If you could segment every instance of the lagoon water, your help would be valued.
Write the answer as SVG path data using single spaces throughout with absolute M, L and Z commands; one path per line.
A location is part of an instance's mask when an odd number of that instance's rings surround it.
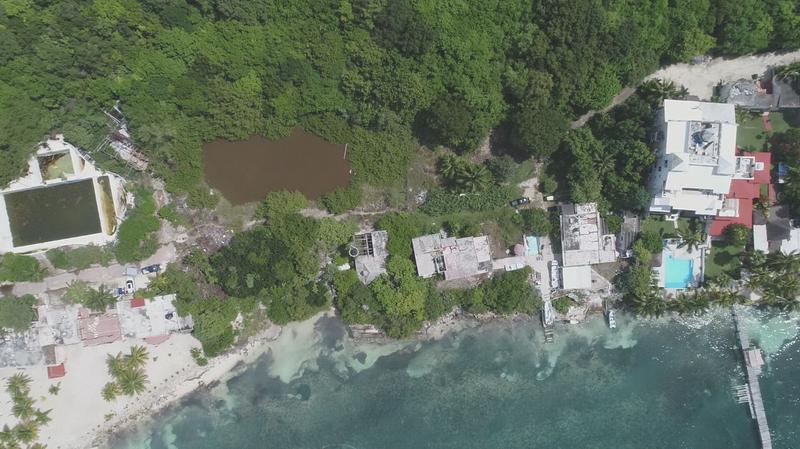
M 500 323 L 452 332 L 440 341 L 423 343 L 357 344 L 345 337 L 341 324 L 332 318 L 286 330 L 274 350 L 212 390 L 199 392 L 110 443 L 116 449 L 233 449 L 300 448 L 304 449 L 535 448 L 620 448 L 755 449 L 760 445 L 746 406 L 735 402 L 731 387 L 745 382 L 729 314 L 723 311 L 702 318 L 648 321 L 619 316 L 617 330 L 609 331 L 599 316 L 582 325 L 557 328 L 555 344 L 544 345 L 539 323 Z M 797 317 L 763 315 L 752 311 L 748 321 L 749 333 L 763 345 L 768 363 L 762 386 L 776 449 L 800 448 L 800 347 Z

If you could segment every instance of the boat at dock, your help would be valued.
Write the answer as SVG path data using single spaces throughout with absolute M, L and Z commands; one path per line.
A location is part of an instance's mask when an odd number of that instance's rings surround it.
M 615 310 L 611 309 L 607 312 L 607 315 L 608 325 L 610 329 L 616 329 L 617 325 L 616 324 L 615 314 Z

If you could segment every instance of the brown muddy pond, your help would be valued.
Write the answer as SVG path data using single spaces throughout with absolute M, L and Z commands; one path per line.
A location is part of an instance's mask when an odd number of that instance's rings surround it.
M 308 199 L 315 199 L 337 187 L 349 185 L 351 179 L 350 166 L 344 158 L 344 146 L 330 143 L 315 135 L 295 129 L 289 137 L 276 141 L 272 141 L 260 136 L 251 136 L 248 140 L 234 142 L 219 140 L 204 145 L 203 152 L 205 167 L 205 178 L 210 186 L 219 190 L 229 202 L 236 205 L 263 200 L 267 193 L 280 190 L 301 191 Z

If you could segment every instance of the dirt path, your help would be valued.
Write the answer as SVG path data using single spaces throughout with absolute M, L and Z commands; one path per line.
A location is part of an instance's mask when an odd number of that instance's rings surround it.
M 714 87 L 721 82 L 729 82 L 744 78 L 750 78 L 753 74 L 762 75 L 768 67 L 781 66 L 800 61 L 800 50 L 786 53 L 768 53 L 756 55 L 749 55 L 731 59 L 726 59 L 721 57 L 712 59 L 708 62 L 694 65 L 686 63 L 674 64 L 663 68 L 646 77 L 645 80 L 658 78 L 670 80 L 687 88 L 690 94 L 705 100 L 709 100 L 713 94 Z M 616 96 L 612 100 L 611 104 L 599 111 L 589 111 L 570 124 L 570 129 L 576 129 L 582 127 L 595 115 L 599 112 L 605 112 L 622 103 L 637 90 L 633 87 L 626 87 Z
M 622 103 L 630 97 L 636 90 L 634 87 L 626 87 L 613 98 L 611 103 L 606 107 L 599 111 L 589 111 L 570 124 L 570 129 L 577 129 L 583 126 L 595 115 L 599 112 L 603 113 Z
M 727 82 L 734 81 L 741 78 L 749 78 L 755 74 L 762 75 L 768 67 L 786 65 L 800 60 L 800 50 L 791 52 L 778 54 L 774 53 L 768 53 L 744 56 L 732 59 L 715 58 L 705 63 L 694 65 L 684 63 L 671 65 L 663 68 L 650 75 L 645 79 L 661 78 L 668 79 L 684 86 L 688 89 L 690 94 L 706 100 L 710 99 L 713 94 L 713 89 L 720 81 Z

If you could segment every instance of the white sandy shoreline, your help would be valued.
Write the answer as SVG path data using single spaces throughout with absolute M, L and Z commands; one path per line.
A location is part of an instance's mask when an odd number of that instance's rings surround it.
M 50 410 L 51 423 L 41 426 L 38 441 L 53 449 L 84 449 L 101 447 L 112 434 L 152 415 L 205 385 L 222 380 L 233 372 L 237 365 L 253 360 L 269 348 L 267 343 L 281 335 L 282 327 L 273 325 L 243 346 L 231 352 L 209 360 L 206 366 L 198 366 L 189 353 L 191 349 L 199 346 L 199 342 L 190 335 L 176 334 L 159 346 L 145 345 L 151 357 L 145 368 L 149 380 L 146 392 L 136 397 L 119 396 L 115 401 L 107 402 L 101 397 L 101 389 L 110 380 L 105 361 L 108 354 L 125 353 L 131 346 L 144 343 L 133 340 L 121 341 L 94 347 L 71 346 L 66 348 L 67 374 L 64 378 L 49 380 L 44 366 L 0 369 L 0 376 L 4 379 L 20 371 L 32 377 L 31 396 L 36 402 L 35 406 L 42 410 Z M 0 418 L 3 424 L 13 425 L 15 421 L 11 413 L 11 403 L 3 387 L 0 392 Z M 48 389 L 53 385 L 59 385 L 61 391 L 56 395 L 49 394 Z

